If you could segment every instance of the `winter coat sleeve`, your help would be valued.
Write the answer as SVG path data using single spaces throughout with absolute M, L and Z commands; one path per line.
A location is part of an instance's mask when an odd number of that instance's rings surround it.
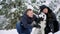
M 32 27 L 29 23 L 28 25 L 27 18 L 24 17 L 23 16 L 21 21 L 24 28 L 32 28 Z
M 58 22 L 56 18 L 56 16 L 53 12 L 52 15 L 52 20 L 50 21 L 53 21 L 54 28 L 54 32 L 57 32 L 59 30 L 59 26 Z
M 53 13 L 52 12 L 52 17 L 53 21 L 57 20 L 56 17 L 57 16 Z

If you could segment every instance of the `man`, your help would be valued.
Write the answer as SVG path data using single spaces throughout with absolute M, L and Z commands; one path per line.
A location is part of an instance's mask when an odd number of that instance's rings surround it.
M 34 21 L 38 22 L 37 17 L 33 14 L 33 10 L 31 9 L 27 9 L 22 17 L 22 20 L 21 18 L 20 23 L 17 23 L 16 26 L 17 30 L 19 34 L 30 34 L 33 26 L 31 25 L 33 21 Z M 41 27 L 38 25 L 33 25 L 36 27 Z

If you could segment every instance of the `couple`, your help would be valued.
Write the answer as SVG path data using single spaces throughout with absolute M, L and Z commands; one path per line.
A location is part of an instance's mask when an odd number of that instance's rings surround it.
M 30 34 L 32 30 L 33 27 L 40 27 L 38 24 L 31 26 L 33 25 L 31 25 L 33 21 L 37 21 L 35 22 L 38 23 L 40 20 L 40 18 L 38 18 L 33 14 L 33 10 L 31 9 L 27 9 L 23 16 L 22 15 L 22 20 L 21 18 L 20 23 L 17 23 L 16 26 L 17 30 L 19 34 Z M 59 30 L 59 26 L 55 15 L 50 8 L 44 5 L 43 5 L 41 6 L 40 7 L 40 12 L 41 12 L 45 13 L 47 17 L 46 20 L 46 25 L 45 30 L 45 34 L 49 34 L 47 33 L 51 32 L 49 25 L 51 21 L 51 23 L 53 23 L 54 28 L 54 32 L 57 32 Z M 51 20 L 50 21 L 50 19 L 51 19 Z

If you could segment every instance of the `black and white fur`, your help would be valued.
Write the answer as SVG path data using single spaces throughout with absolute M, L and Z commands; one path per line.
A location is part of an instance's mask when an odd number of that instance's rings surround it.
M 41 21 L 39 21 L 41 22 L 37 24 L 41 26 L 41 28 L 39 28 L 33 27 L 31 34 L 45 34 L 45 31 L 44 30 L 46 26 L 46 16 L 42 11 L 41 14 L 40 13 L 39 17 L 44 19 Z

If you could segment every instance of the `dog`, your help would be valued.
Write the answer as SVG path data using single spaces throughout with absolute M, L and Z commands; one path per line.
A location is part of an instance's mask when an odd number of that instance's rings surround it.
M 41 26 L 41 28 L 39 28 L 33 27 L 32 30 L 31 34 L 45 34 L 45 31 L 44 30 L 46 26 L 46 15 L 42 12 L 39 14 L 39 18 L 43 19 L 37 24 Z M 34 23 L 35 23 L 35 22 L 34 21 Z
M 43 18 L 43 20 L 39 22 L 41 23 L 39 24 L 41 27 L 41 33 L 44 34 L 45 34 L 45 30 L 44 30 L 46 26 L 46 16 L 43 12 L 38 16 L 41 18 Z

